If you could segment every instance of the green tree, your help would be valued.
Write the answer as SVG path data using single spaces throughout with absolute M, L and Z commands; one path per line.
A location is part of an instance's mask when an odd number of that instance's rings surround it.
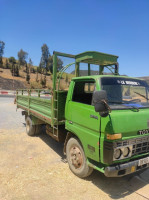
M 48 67 L 51 73 L 53 74 L 53 55 L 51 56 L 49 56 L 48 63 Z M 63 65 L 63 61 L 59 58 L 57 58 L 57 71 L 61 71 L 59 70 L 62 69 Z
M 50 55 L 48 59 L 48 67 L 51 73 L 53 74 L 53 56 Z
M 38 77 L 38 72 L 37 70 L 36 77 L 36 82 L 39 82 Z
M 14 77 L 15 75 L 15 69 L 16 59 L 14 57 L 10 57 L 9 59 L 9 63 L 11 63 L 11 72 Z
M 38 68 L 37 66 L 37 72 L 41 74 L 41 69 L 40 64 Z
M 32 67 L 33 63 L 31 59 L 30 57 L 29 59 L 29 63 Z
M 32 73 L 34 73 L 35 75 L 36 71 L 34 67 L 32 69 Z
M 40 72 L 41 74 L 44 67 L 43 64 L 42 57 L 41 57 L 38 69 L 39 74 Z
M 3 65 L 3 60 L 2 60 L 4 52 L 5 44 L 3 41 L 0 41 L 0 66 L 2 69 Z
M 30 57 L 29 59 L 29 72 L 30 74 L 33 70 L 32 69 L 33 63 Z
M 7 58 L 6 60 L 6 65 L 5 63 L 6 69 L 9 69 L 9 63 Z
M 43 44 L 41 48 L 42 54 L 40 64 L 41 62 L 41 68 L 44 68 L 46 72 L 47 75 L 48 67 L 48 59 L 50 55 L 48 46 L 45 44 Z
M 25 71 L 27 74 L 28 68 L 28 66 L 26 62 L 25 67 Z
M 26 80 L 28 83 L 29 85 L 30 82 L 30 78 L 29 67 L 26 62 L 26 70 L 27 68 L 26 75 Z
M 41 73 L 40 82 L 43 88 L 44 82 L 42 76 L 42 75 Z
M 19 66 L 18 63 L 15 67 L 15 76 L 19 77 Z
M 24 51 L 21 49 L 18 53 L 18 58 L 20 65 L 25 65 L 27 57 L 28 57 L 28 53 Z
M 46 81 L 47 83 L 46 79 L 46 75 L 44 75 L 43 86 L 44 87 L 46 87 Z
M 10 57 L 9 60 L 10 63 L 13 64 L 11 63 L 16 64 L 16 59 L 14 57 Z

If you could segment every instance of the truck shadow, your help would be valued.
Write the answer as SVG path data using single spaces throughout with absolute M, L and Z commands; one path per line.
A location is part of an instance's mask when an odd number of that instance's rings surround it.
M 147 195 L 148 196 L 141 194 L 140 189 L 149 184 L 149 180 L 147 181 L 145 181 L 142 177 L 144 173 L 148 173 L 149 171 L 146 171 L 141 173 L 137 173 L 125 176 L 125 177 L 110 178 L 103 176 L 105 175 L 101 173 L 95 170 L 94 170 L 91 176 L 85 179 L 93 183 L 97 187 L 106 193 L 113 199 L 117 199 L 124 198 L 129 195 L 135 192 L 139 195 L 141 196 L 139 197 L 143 196 L 148 199 L 149 199 L 149 191 Z M 139 189 L 139 193 L 138 191 Z
M 112 199 L 117 199 L 124 198 L 129 195 L 144 187 L 145 185 L 149 184 L 149 179 L 144 181 L 140 181 L 138 185 L 138 181 L 135 180 L 138 178 L 143 180 L 142 177 L 145 174 L 143 173 L 147 173 L 149 178 L 149 171 L 145 171 L 141 173 L 136 173 L 131 175 L 123 176 L 125 177 L 111 178 L 105 177 L 105 175 L 95 170 L 94 170 L 91 176 L 85 178 L 85 180 L 91 182 L 97 187 L 101 190 L 108 194 Z M 61 157 L 61 161 L 65 163 L 67 163 L 65 155 L 63 153 L 63 146 L 65 146 L 61 143 L 59 143 L 45 133 L 44 129 L 42 133 L 42 134 L 39 135 L 40 138 Z M 139 196 L 138 192 L 137 193 Z
M 61 157 L 61 161 L 65 163 L 68 161 L 66 161 L 66 157 L 63 153 L 63 149 L 64 145 L 63 143 L 60 143 L 55 140 L 45 133 L 45 129 L 43 128 L 42 134 L 41 134 L 37 137 L 41 137 L 39 138 L 43 141 L 51 148 Z

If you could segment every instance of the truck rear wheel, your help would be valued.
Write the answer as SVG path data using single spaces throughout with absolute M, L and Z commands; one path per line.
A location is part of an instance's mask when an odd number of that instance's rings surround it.
M 39 134 L 41 129 L 41 125 L 34 125 L 33 126 L 32 121 L 31 119 L 28 115 L 25 120 L 26 120 L 26 133 L 30 136 L 38 135 Z
M 89 167 L 87 164 L 86 158 L 84 152 L 84 151 L 80 143 L 77 139 L 73 138 L 70 138 L 68 142 L 67 141 L 66 149 L 66 153 L 67 159 L 69 166 L 70 170 L 76 175 L 81 178 L 84 178 L 88 176 L 92 173 L 93 169 L 94 168 Z

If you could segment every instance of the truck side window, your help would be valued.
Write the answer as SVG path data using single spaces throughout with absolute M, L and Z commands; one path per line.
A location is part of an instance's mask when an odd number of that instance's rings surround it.
M 75 85 L 73 94 L 72 101 L 86 104 L 91 105 L 93 92 L 95 88 L 95 83 L 93 82 L 76 82 Z

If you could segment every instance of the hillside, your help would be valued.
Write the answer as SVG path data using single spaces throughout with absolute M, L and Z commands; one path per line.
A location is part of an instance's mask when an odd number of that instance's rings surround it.
M 9 62 L 9 58 L 5 57 L 2 58 L 2 59 L 4 67 L 6 66 L 6 60 L 8 62 L 11 67 L 11 64 Z M 32 68 L 34 68 L 36 71 L 38 66 L 33 65 Z M 19 64 L 19 62 L 16 58 L 15 61 L 16 59 L 16 64 Z
M 88 75 L 88 71 L 86 70 L 80 70 L 79 74 L 80 72 L 80 76 L 87 76 Z M 149 76 L 145 76 L 143 77 L 137 77 L 137 78 L 145 80 L 149 85 Z M 97 71 L 93 71 L 92 69 L 91 74 L 92 75 L 97 75 L 100 73 Z M 112 73 L 103 73 L 106 75 L 110 74 Z M 72 74 L 75 74 L 75 71 L 73 71 Z M 125 74 L 124 76 L 126 76 Z
M 19 72 L 20 76 L 18 77 L 14 76 L 14 78 L 11 73 L 10 69 L 0 69 L 0 77 L 4 79 L 3 80 L 5 79 L 10 80 L 8 79 L 13 80 L 13 78 L 16 82 L 20 82 L 25 86 L 22 88 L 29 88 L 32 86 L 30 85 L 36 82 L 36 75 L 37 77 L 36 73 L 31 73 L 30 76 L 30 83 L 29 85 L 26 81 L 26 74 L 22 68 Z M 52 79 L 51 81 L 48 75 L 47 77 L 47 85 L 52 83 Z M 40 82 L 41 76 L 42 76 L 43 79 L 43 75 L 39 74 L 38 77 L 38 79 L 39 81 Z M 41 87 L 40 83 L 39 83 L 37 83 L 36 86 L 40 88 L 41 88 Z
M 29 85 L 26 81 L 26 72 L 24 72 L 24 69 L 20 69 L 19 74 L 21 75 L 18 77 L 14 76 L 14 78 L 12 75 L 10 69 L 1 69 L 0 67 L 0 78 L 1 76 L 0 88 L 6 89 L 8 88 L 6 84 L 3 84 L 3 80 L 5 83 L 9 80 L 13 81 L 12 80 L 14 79 L 15 80 L 16 84 L 14 89 L 25 88 L 35 88 L 41 89 L 43 88 L 41 84 L 41 78 L 42 80 L 44 79 L 44 75 L 39 73 L 38 76 L 38 81 L 36 81 L 37 79 L 37 74 L 35 73 L 31 73 L 30 76 L 30 83 Z M 68 87 L 70 80 L 74 75 L 70 74 L 69 73 L 66 81 L 66 73 L 64 73 L 62 78 L 61 81 L 61 85 L 60 89 L 64 89 L 68 88 Z M 50 74 L 46 76 L 46 87 L 43 89 L 51 89 L 52 87 L 52 74 L 51 76 Z M 10 86 L 10 88 L 12 88 L 11 86 L 12 82 L 9 82 Z M 21 83 L 20 82 L 23 84 L 19 86 L 20 85 L 16 83 Z M 18 86 L 16 86 L 17 84 Z
M 149 76 L 146 76 L 142 77 L 137 77 L 144 80 L 149 84 Z
M 26 88 L 24 84 L 23 83 L 23 82 L 15 80 L 14 81 L 11 79 L 4 78 L 0 77 L 0 91 L 1 89 L 4 90 L 12 90 L 21 89 L 19 88 L 24 89 Z
M 30 76 L 30 84 L 27 84 L 26 79 L 26 72 L 24 72 L 24 69 L 21 69 L 19 73 L 20 73 L 20 76 L 18 77 L 13 77 L 10 71 L 10 69 L 1 69 L 0 67 L 0 89 L 8 89 L 6 90 L 16 89 L 14 90 L 21 88 L 37 88 L 41 89 L 42 88 L 41 81 L 44 77 L 44 75 L 42 74 L 38 74 L 38 82 L 36 81 L 37 77 L 37 74 L 35 73 L 31 73 Z M 67 81 L 66 78 L 66 73 L 63 74 L 63 78 L 61 80 L 60 89 L 68 89 L 69 84 L 72 77 L 74 77 L 74 70 L 72 73 L 67 75 Z M 52 87 L 52 75 L 47 75 L 46 78 L 46 87 L 43 89 L 47 89 L 47 88 L 51 89 Z M 87 70 L 80 70 L 80 75 L 82 76 L 86 76 L 87 74 Z M 140 77 L 138 78 L 143 79 L 147 81 L 149 85 L 149 76 L 144 76 L 146 77 Z M 96 75 L 99 73 L 96 71 L 92 71 L 91 73 L 92 75 Z M 14 80 L 14 88 L 13 85 L 13 78 Z

